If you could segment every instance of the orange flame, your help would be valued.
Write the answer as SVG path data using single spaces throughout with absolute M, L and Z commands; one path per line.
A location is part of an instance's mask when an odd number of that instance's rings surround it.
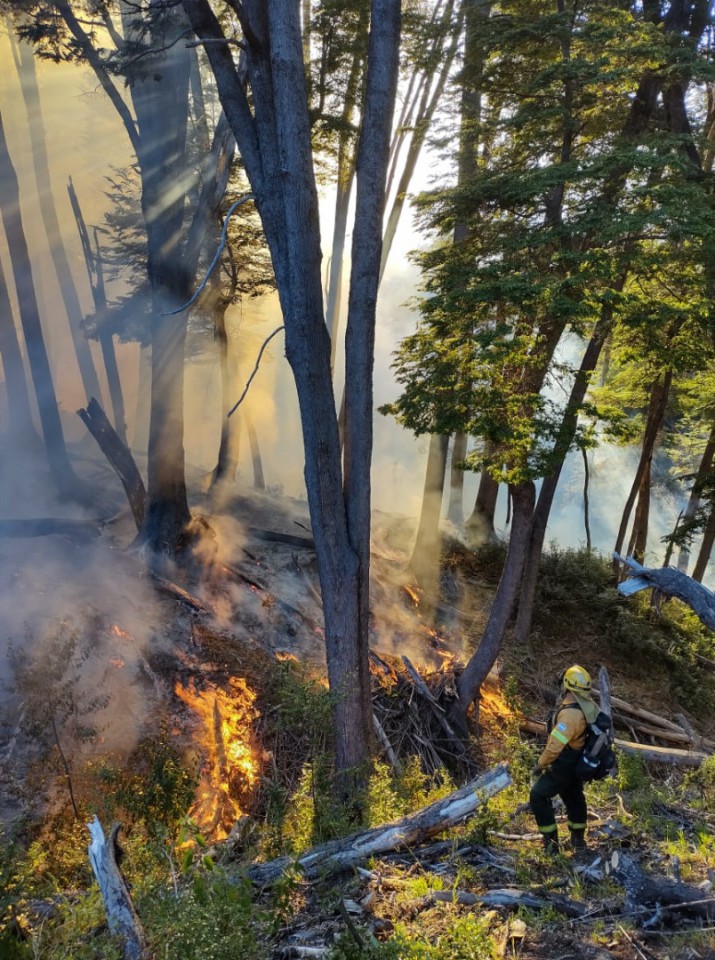
M 214 840 L 224 839 L 243 812 L 241 804 L 250 798 L 251 791 L 258 779 L 260 770 L 251 745 L 251 727 L 259 714 L 254 705 L 255 695 L 242 678 L 230 678 L 228 689 L 197 690 L 193 681 L 186 687 L 177 682 L 175 692 L 202 722 L 196 738 L 205 756 L 196 800 L 189 813 L 204 834 Z
M 110 633 L 115 637 L 119 639 L 126 640 L 132 640 L 132 635 L 122 629 L 116 624 L 113 624 L 110 629 Z

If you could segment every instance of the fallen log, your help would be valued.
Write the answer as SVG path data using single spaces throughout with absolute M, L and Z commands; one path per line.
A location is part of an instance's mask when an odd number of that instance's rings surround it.
M 245 532 L 255 539 L 266 542 L 280 543 L 296 547 L 313 550 L 315 549 L 315 544 L 313 539 L 309 537 L 305 537 L 261 528 L 247 527 Z
M 89 859 L 100 889 L 106 912 L 109 931 L 120 940 L 122 954 L 125 960 L 149 960 L 149 953 L 141 924 L 134 908 L 128 888 L 117 862 L 117 836 L 120 828 L 120 824 L 113 824 L 108 841 L 96 815 L 88 827 L 92 840 L 88 848 Z
M 684 911 L 709 920 L 715 919 L 715 897 L 704 896 L 701 888 L 668 877 L 648 875 L 631 855 L 621 854 L 614 876 L 623 883 L 629 901 L 635 905 L 657 904 L 666 909 L 670 908 Z
M 214 613 L 209 606 L 178 585 L 157 574 L 152 571 L 151 576 L 161 591 L 167 595 L 180 602 L 197 612 L 209 614 Z
M 255 884 L 261 886 L 271 885 L 279 879 L 287 868 L 296 865 L 308 879 L 353 866 L 364 859 L 391 851 L 403 846 L 414 846 L 465 820 L 492 796 L 513 783 L 506 764 L 501 764 L 444 798 L 396 822 L 356 833 L 345 838 L 322 844 L 307 852 L 297 859 L 283 857 L 264 863 L 253 864 L 248 870 L 248 877 Z
M 679 599 L 693 610 L 704 625 L 715 631 L 715 593 L 683 572 L 670 567 L 658 568 L 646 568 L 632 558 L 613 553 L 613 558 L 628 567 L 633 573 L 617 586 L 621 595 L 628 596 L 645 589 L 653 588 L 667 596 Z
M 143 481 L 130 450 L 120 438 L 96 399 L 91 398 L 86 408 L 76 412 L 94 438 L 110 464 L 120 479 L 126 495 L 138 530 L 142 529 L 144 518 L 146 491 Z
M 644 760 L 678 766 L 697 767 L 711 755 L 703 752 L 660 747 L 626 741 L 616 738 L 614 742 L 616 748 L 626 754 L 639 757 Z M 539 735 L 546 735 L 546 723 L 526 718 L 519 720 L 520 730 Z

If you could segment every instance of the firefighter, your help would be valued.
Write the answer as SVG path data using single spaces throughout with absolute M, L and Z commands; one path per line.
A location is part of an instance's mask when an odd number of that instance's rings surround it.
M 551 800 L 558 793 L 566 807 L 572 847 L 574 851 L 586 850 L 585 838 L 587 807 L 582 781 L 575 773 L 575 766 L 586 740 L 587 725 L 594 723 L 600 709 L 590 696 L 591 676 L 582 666 L 574 665 L 567 669 L 561 677 L 561 699 L 554 716 L 546 746 L 533 773 L 538 779 L 531 789 L 530 804 L 547 853 L 558 854 L 559 846 L 558 833 Z

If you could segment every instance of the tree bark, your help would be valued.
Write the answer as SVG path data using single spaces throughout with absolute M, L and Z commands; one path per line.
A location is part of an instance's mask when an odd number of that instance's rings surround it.
M 250 106 L 218 21 L 205 0 L 183 0 L 196 34 L 210 42 L 205 45 L 224 108 L 237 140 L 270 247 L 286 327 L 286 353 L 296 381 L 303 433 L 306 483 L 324 607 L 329 684 L 335 697 L 336 769 L 344 774 L 364 766 L 368 753 L 372 721 L 367 666 L 367 588 L 369 572 L 370 453 L 372 434 L 372 358 L 377 277 L 372 261 L 380 256 L 380 233 L 384 191 L 383 140 L 389 137 L 396 82 L 399 29 L 398 0 L 373 0 L 366 99 L 363 111 L 357 165 L 357 204 L 347 337 L 345 473 L 343 477 L 330 363 L 330 342 L 323 315 L 318 205 L 312 157 L 299 7 L 250 0 L 242 6 L 247 75 L 252 99 Z
M 96 399 L 92 398 L 85 409 L 77 410 L 78 415 L 97 442 L 100 448 L 121 480 L 138 530 L 141 530 L 144 522 L 146 491 L 140 474 L 130 451 L 114 429 Z
M 2 119 L 0 114 L 0 212 L 6 235 L 31 373 L 37 400 L 43 437 L 53 478 L 61 495 L 67 497 L 78 496 L 79 484 L 67 455 L 56 396 L 43 336 L 33 279 L 32 268 L 21 215 L 19 188 L 16 174 L 7 147 Z
M 261 490 L 265 490 L 265 481 L 261 454 L 258 436 L 252 416 L 249 407 L 245 412 L 245 421 L 251 454 L 253 471 L 254 485 L 255 489 Z
M 455 466 L 465 459 L 467 448 L 467 436 L 459 431 L 454 437 L 450 471 L 450 480 L 448 514 L 450 521 L 456 525 L 461 525 L 464 519 L 463 512 L 463 498 L 465 470 Z
M 701 582 L 703 578 L 707 568 L 715 541 L 715 503 L 710 507 L 710 513 L 705 527 L 697 559 L 692 576 L 694 580 Z
M 474 508 L 465 525 L 470 534 L 471 539 L 477 544 L 487 542 L 493 539 L 495 535 L 494 521 L 496 506 L 499 490 L 499 483 L 493 479 L 487 470 L 483 470 L 481 474 Z
M 643 589 L 654 588 L 668 596 L 675 597 L 690 606 L 702 622 L 711 630 L 715 630 L 715 593 L 701 585 L 695 576 L 690 577 L 678 570 L 671 568 L 648 568 L 629 558 L 614 554 L 614 562 L 625 564 L 633 573 L 619 585 L 619 592 L 628 596 Z
M 614 549 L 615 553 L 621 553 L 632 509 L 644 478 L 649 471 L 658 436 L 662 427 L 672 378 L 672 370 L 667 370 L 664 374 L 662 380 L 656 380 L 652 387 L 648 413 L 640 458 L 632 486 L 625 505 Z

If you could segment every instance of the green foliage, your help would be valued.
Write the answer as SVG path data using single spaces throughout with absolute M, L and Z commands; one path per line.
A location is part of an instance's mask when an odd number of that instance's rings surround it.
M 685 779 L 685 788 L 695 792 L 702 807 L 707 810 L 715 809 L 715 755 L 708 757 L 698 768 L 687 775 Z
M 126 822 L 142 824 L 151 835 L 163 830 L 176 830 L 193 802 L 198 781 L 198 771 L 189 769 L 171 741 L 168 729 L 163 725 L 157 734 L 142 741 L 125 764 L 115 766 L 108 758 L 92 762 L 86 766 L 90 801 L 103 820 L 121 819 Z
M 155 956 L 180 957 L 184 960 L 258 960 L 267 954 L 259 939 L 260 921 L 267 919 L 253 908 L 250 882 L 231 880 L 218 868 L 196 871 L 189 883 L 182 886 L 176 894 L 165 889 L 148 888 L 137 899 L 137 907 Z
M 488 921 L 477 915 L 468 914 L 457 918 L 433 941 L 416 937 L 402 926 L 398 928 L 394 937 L 384 943 L 371 942 L 360 948 L 353 939 L 344 935 L 330 952 L 330 960 L 356 960 L 364 958 L 371 960 L 495 960 L 499 955 L 496 945 L 489 931 Z

